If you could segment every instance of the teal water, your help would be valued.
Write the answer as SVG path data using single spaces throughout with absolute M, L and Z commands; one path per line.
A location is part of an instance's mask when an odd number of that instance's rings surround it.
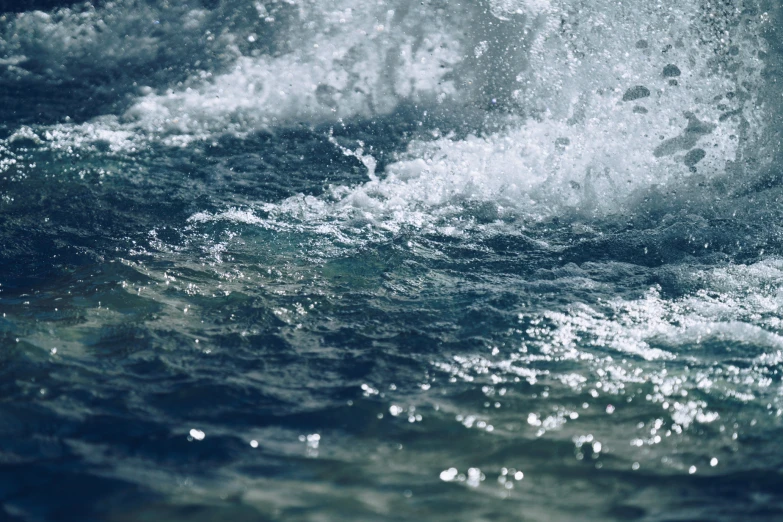
M 780 520 L 783 516 L 781 365 L 783 361 L 783 260 L 779 128 L 780 5 L 773 2 L 662 2 L 652 7 L 596 2 L 487 0 L 470 3 L 336 0 L 275 2 L 118 0 L 88 4 L 47 2 L 0 7 L 0 336 L 0 521 L 489 520 Z

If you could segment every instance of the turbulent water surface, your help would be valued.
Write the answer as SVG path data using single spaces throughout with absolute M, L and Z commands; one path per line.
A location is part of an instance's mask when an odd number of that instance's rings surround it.
M 783 520 L 783 187 L 780 120 L 783 115 L 783 9 L 776 0 L 469 0 L 109 0 L 86 3 L 41 0 L 0 4 L 0 521 L 515 520 L 536 521 L 605 520 L 671 521 Z

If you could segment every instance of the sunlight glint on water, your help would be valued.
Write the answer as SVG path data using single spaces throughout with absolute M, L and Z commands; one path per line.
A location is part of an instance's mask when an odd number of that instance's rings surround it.
M 0 515 L 11 520 L 535 520 L 777 520 L 783 516 L 780 465 L 783 258 L 779 165 L 779 5 L 760 1 L 664 1 L 647 5 L 549 0 L 425 1 L 116 1 L 0 15 L 0 95 L 5 99 L 0 137 L 0 382 Z

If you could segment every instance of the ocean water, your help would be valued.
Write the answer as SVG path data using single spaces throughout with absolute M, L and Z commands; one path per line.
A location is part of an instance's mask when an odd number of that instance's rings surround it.
M 467 521 L 783 521 L 783 149 L 783 6 L 775 0 L 660 0 L 648 3 L 601 0 L 108 0 L 91 2 L 0 1 L 0 521 L 329 521 L 444 520 Z

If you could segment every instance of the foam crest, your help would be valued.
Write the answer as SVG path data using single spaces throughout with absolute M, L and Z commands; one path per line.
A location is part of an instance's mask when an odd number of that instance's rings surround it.
M 369 8 L 360 2 L 342 2 L 331 11 L 323 5 L 300 22 L 310 30 L 304 32 L 294 31 L 290 38 L 296 41 L 296 47 L 292 52 L 277 56 L 244 56 L 238 59 L 231 71 L 211 78 L 199 86 L 160 94 L 149 94 L 137 102 L 124 116 L 149 131 L 207 135 L 217 132 L 239 132 L 303 120 L 312 123 L 356 116 L 369 116 L 388 113 L 403 99 L 442 99 L 457 92 L 453 82 L 444 78 L 461 59 L 459 42 L 445 31 L 438 19 L 414 9 L 402 16 L 393 10 Z
M 114 119 L 105 117 L 80 125 L 56 125 L 57 139 L 77 144 L 89 141 L 97 124 L 111 132 L 124 130 L 138 134 L 138 142 L 152 139 L 176 146 L 226 133 L 241 134 L 262 128 L 290 125 L 303 120 L 310 124 L 357 116 L 364 117 L 389 113 L 402 101 L 437 103 L 458 94 L 454 79 L 449 77 L 463 58 L 462 42 L 465 38 L 441 5 L 381 1 L 370 4 L 356 0 L 317 2 L 311 0 L 252 2 L 225 0 L 212 9 L 190 7 L 187 2 L 173 2 L 171 6 L 127 0 L 117 0 L 99 8 L 63 9 L 52 14 L 35 12 L 18 15 L 0 36 L 0 48 L 8 58 L 1 66 L 5 81 L 13 83 L 33 78 L 58 83 L 84 83 L 87 90 L 99 90 L 109 111 L 126 105 L 122 99 L 111 100 L 111 91 L 138 97 Z M 117 141 L 114 148 L 123 148 L 122 141 Z
M 681 298 L 671 299 L 662 296 L 660 288 L 652 287 L 642 298 L 634 300 L 612 299 L 592 306 L 575 305 L 565 312 L 545 312 L 541 318 L 545 326 L 535 330 L 533 345 L 545 355 L 567 359 L 576 352 L 581 359 L 594 358 L 600 376 L 606 373 L 600 368 L 620 359 L 631 365 L 642 365 L 627 379 L 638 382 L 649 381 L 658 385 L 648 400 L 665 403 L 669 396 L 687 396 L 687 391 L 696 389 L 701 393 L 750 401 L 756 396 L 768 396 L 777 402 L 777 391 L 770 378 L 783 358 L 783 338 L 779 316 L 783 301 L 783 262 L 778 258 L 768 258 L 752 265 L 739 265 L 695 272 L 689 276 L 701 284 L 702 288 Z M 680 361 L 662 368 L 642 361 Z M 683 413 L 676 409 L 670 412 L 675 420 Z M 583 355 L 586 348 L 592 355 Z M 620 372 L 619 380 L 626 380 Z
M 780 357 L 783 349 L 783 339 L 779 315 L 783 302 L 783 262 L 778 258 L 768 258 L 752 265 L 733 265 L 715 269 L 698 271 L 685 277 L 697 281 L 701 288 L 681 298 L 671 299 L 662 296 L 660 287 L 651 287 L 643 298 L 635 300 L 616 299 L 603 302 L 596 306 L 576 305 L 566 312 L 547 312 L 543 315 L 552 325 L 544 344 L 561 350 L 570 346 L 592 346 L 601 350 L 610 349 L 622 354 L 636 356 L 646 360 L 675 359 L 688 346 L 702 346 L 709 351 L 704 354 L 708 359 L 716 354 L 710 346 L 730 344 L 736 348 L 734 357 L 759 363 Z M 700 353 L 690 353 L 693 357 L 700 358 Z
M 178 147 L 227 133 L 241 135 L 263 128 L 283 127 L 302 121 L 313 124 L 387 114 L 406 99 L 427 108 L 449 99 L 456 110 L 467 105 L 487 107 L 484 123 L 499 124 L 504 130 L 457 139 L 448 134 L 431 141 L 414 141 L 381 176 L 375 172 L 376 159 L 358 143 L 351 154 L 368 168 L 370 183 L 354 188 L 337 187 L 303 214 L 303 198 L 264 207 L 264 211 L 283 220 L 306 214 L 318 229 L 325 222 L 361 222 L 392 231 L 408 226 L 454 232 L 473 224 L 520 218 L 537 222 L 568 211 L 597 216 L 627 211 L 646 190 L 675 188 L 696 174 L 704 178 L 745 176 L 745 166 L 771 156 L 760 145 L 770 121 L 758 93 L 771 88 L 763 76 L 767 46 L 761 35 L 771 19 L 750 0 L 739 9 L 699 1 L 627 6 L 605 0 L 578 3 L 555 0 L 493 0 L 486 5 L 451 7 L 441 3 L 376 2 L 371 5 L 355 0 L 238 3 L 227 0 L 214 9 L 193 9 L 183 3 L 158 20 L 165 10 L 149 7 L 123 22 L 166 26 L 137 45 L 141 56 L 172 41 L 176 20 L 192 36 L 223 58 L 207 63 L 187 62 L 188 77 L 164 89 L 140 86 L 143 93 L 120 116 L 104 116 L 79 125 L 63 124 L 33 130 L 53 148 L 106 146 L 113 151 L 136 151 L 155 141 Z M 131 51 L 106 34 L 128 29 L 109 10 L 129 11 L 135 4 L 129 0 L 82 12 L 63 10 L 55 15 L 23 14 L 4 41 L 10 56 L 40 51 L 41 62 L 55 62 L 57 40 L 86 29 L 65 50 L 84 61 L 103 43 L 111 63 L 129 59 Z M 220 20 L 234 8 L 245 17 L 218 30 Z M 23 28 L 48 36 L 39 44 L 23 36 Z M 173 54 L 188 54 L 187 45 Z
M 445 231 L 476 222 L 472 209 L 479 205 L 485 210 L 479 221 L 521 217 L 535 221 L 570 211 L 592 216 L 624 212 L 649 189 L 675 190 L 697 175 L 697 179 L 754 175 L 743 170 L 753 156 L 756 169 L 773 156 L 759 146 L 768 124 L 758 93 L 768 88 L 763 79 L 765 43 L 759 35 L 767 18 L 749 7 L 740 12 L 721 10 L 699 3 L 664 2 L 650 6 L 619 7 L 607 2 L 578 5 L 553 2 L 531 7 L 530 2 L 501 2 L 503 12 L 527 14 L 519 26 L 526 35 L 531 30 L 527 63 L 505 63 L 520 70 L 511 96 L 518 115 L 507 118 L 502 132 L 460 139 L 445 137 L 427 142 L 413 142 L 397 162 L 388 166 L 384 177 L 347 192 L 332 193 L 335 202 L 311 211 L 315 220 L 323 208 L 333 218 L 340 216 L 367 220 L 383 228 L 398 230 L 401 226 L 435 227 Z M 475 55 L 479 58 L 490 51 L 492 44 L 484 40 Z M 278 210 L 291 206 L 285 202 Z
M 777 375 L 783 355 L 783 339 L 778 318 L 782 304 L 783 262 L 778 258 L 768 258 L 751 265 L 737 265 L 679 275 L 699 282 L 701 289 L 675 299 L 665 297 L 659 287 L 652 287 L 640 299 L 609 299 L 590 304 L 574 304 L 561 311 L 525 312 L 519 314 L 519 344 L 492 351 L 492 356 L 455 356 L 452 361 L 434 363 L 454 379 L 485 384 L 482 389 L 488 396 L 523 378 L 531 385 L 543 385 L 547 397 L 571 397 L 570 392 L 584 392 L 585 402 L 576 415 L 567 415 L 556 422 L 551 413 L 531 414 L 527 423 L 537 428 L 536 436 L 563 429 L 563 424 L 590 416 L 588 408 L 600 413 L 595 430 L 608 423 L 603 411 L 610 415 L 634 401 L 637 413 L 645 410 L 638 402 L 649 402 L 654 421 L 647 427 L 634 416 L 635 430 L 614 432 L 610 438 L 622 442 L 612 449 L 632 462 L 640 459 L 634 448 L 658 449 L 661 454 L 647 454 L 654 461 L 673 464 L 659 457 L 672 454 L 664 439 L 715 423 L 714 429 L 722 431 L 733 420 L 737 423 L 745 406 L 765 405 L 768 416 L 783 414 Z M 487 414 L 486 422 L 501 425 L 502 413 Z M 648 430 L 649 437 L 639 432 Z

